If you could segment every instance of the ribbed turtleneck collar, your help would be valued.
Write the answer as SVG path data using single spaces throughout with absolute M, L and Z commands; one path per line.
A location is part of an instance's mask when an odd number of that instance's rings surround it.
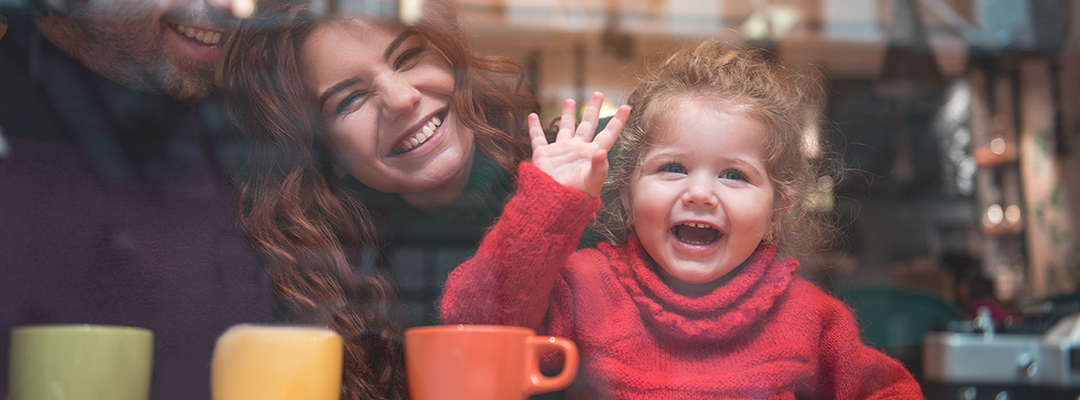
M 620 280 L 640 310 L 646 324 L 679 340 L 702 342 L 709 341 L 724 341 L 737 335 L 755 322 L 772 307 L 778 297 L 789 285 L 799 264 L 795 259 L 777 259 L 775 245 L 761 245 L 737 271 L 735 277 L 705 295 L 690 296 L 678 293 L 662 281 L 652 265 L 651 259 L 635 236 L 631 235 L 624 251 L 616 252 L 608 244 L 600 244 L 600 249 L 607 253 L 622 254 L 624 258 L 615 258 L 613 263 Z

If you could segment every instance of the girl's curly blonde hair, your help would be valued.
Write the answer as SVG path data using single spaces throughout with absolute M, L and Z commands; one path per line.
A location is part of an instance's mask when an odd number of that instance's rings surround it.
M 828 175 L 831 157 L 824 151 L 816 133 L 821 121 L 821 107 L 824 96 L 821 85 L 814 75 L 796 73 L 786 68 L 768 50 L 743 48 L 717 41 L 707 41 L 695 47 L 678 51 L 658 67 L 649 72 L 630 96 L 631 114 L 613 151 L 611 167 L 604 191 L 604 206 L 597 219 L 596 229 L 612 245 L 623 245 L 632 227 L 628 210 L 631 186 L 644 156 L 659 139 L 660 127 L 667 117 L 677 112 L 681 100 L 691 96 L 708 102 L 725 111 L 745 115 L 763 124 L 766 129 L 766 161 L 767 171 L 776 191 L 774 224 L 763 240 L 775 242 L 782 251 L 804 254 L 815 250 L 830 240 L 833 229 L 828 216 L 811 205 L 811 194 L 819 190 L 818 179 Z

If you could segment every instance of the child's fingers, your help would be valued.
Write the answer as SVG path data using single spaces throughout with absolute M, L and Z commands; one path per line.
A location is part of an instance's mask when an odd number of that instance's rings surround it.
M 593 141 L 601 148 L 605 150 L 610 150 L 620 135 L 629 114 L 630 110 L 629 106 L 624 105 L 619 107 L 615 114 L 601 132 L 597 134 Z
M 590 141 L 596 128 L 598 125 L 599 115 L 603 102 L 603 94 L 598 91 L 593 93 L 583 113 L 581 122 L 575 131 L 575 136 L 582 138 L 583 140 Z
M 601 193 L 604 181 L 607 175 L 608 169 L 607 151 L 600 149 L 596 149 L 590 161 L 592 165 L 585 182 L 585 192 L 594 197 L 598 197 Z
M 575 111 L 576 102 L 572 99 L 567 99 L 563 104 L 561 120 L 560 121 L 560 128 L 556 137 L 556 141 L 560 141 L 568 139 L 573 135 L 576 124 Z
M 530 113 L 527 119 L 528 123 L 528 130 L 531 142 L 531 146 L 534 151 L 548 144 L 544 130 L 540 123 L 539 118 L 536 113 Z

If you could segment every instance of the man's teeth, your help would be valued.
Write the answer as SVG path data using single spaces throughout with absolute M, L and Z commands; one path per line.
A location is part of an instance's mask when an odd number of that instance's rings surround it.
M 199 29 L 176 24 L 176 30 L 188 38 L 201 42 L 207 45 L 216 45 L 221 41 L 222 35 L 220 32 Z
M 437 130 L 441 125 L 442 121 L 437 116 L 432 118 L 423 128 L 412 137 L 404 141 L 401 146 L 401 152 L 407 152 L 426 142 Z

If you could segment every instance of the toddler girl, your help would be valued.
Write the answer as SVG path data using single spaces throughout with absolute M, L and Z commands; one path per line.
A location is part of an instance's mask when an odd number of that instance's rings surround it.
M 575 131 L 572 100 L 566 103 L 556 142 L 548 144 L 535 116 L 529 116 L 534 160 L 521 166 L 518 190 L 474 256 L 451 273 L 440 308 L 445 323 L 518 325 L 576 341 L 581 352 L 582 371 L 566 397 L 647 399 L 700 398 L 923 398 L 918 384 L 899 363 L 862 343 L 850 309 L 812 284 L 796 276 L 797 260 L 777 257 L 778 248 L 789 246 L 793 234 L 808 232 L 805 220 L 799 221 L 817 172 L 805 135 L 815 127 L 820 89 L 771 61 L 764 51 L 731 48 L 715 41 L 677 53 L 639 85 L 629 100 L 634 115 L 628 120 L 625 105 L 602 132 L 591 138 L 602 96 L 595 94 Z M 574 252 L 581 234 L 600 206 L 599 194 L 608 169 L 606 153 L 619 134 L 625 120 L 627 125 L 614 159 L 599 224 L 610 243 Z

